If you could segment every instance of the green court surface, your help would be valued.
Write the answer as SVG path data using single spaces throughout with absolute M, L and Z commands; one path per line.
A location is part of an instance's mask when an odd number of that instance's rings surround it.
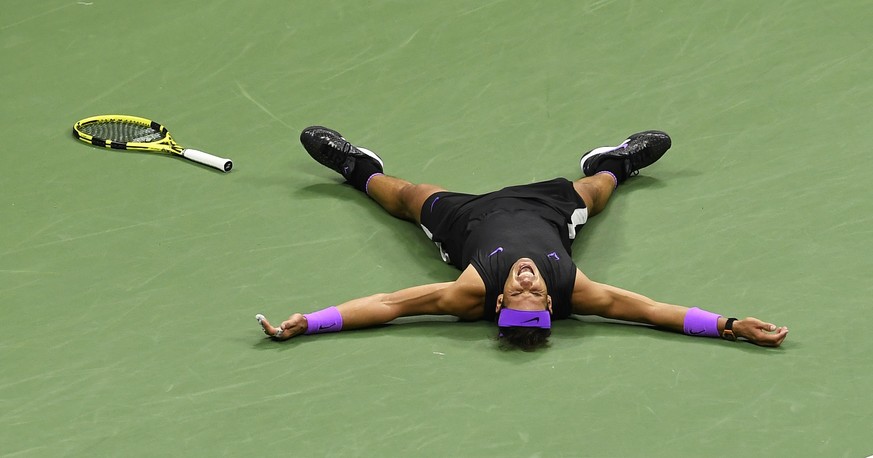
M 872 186 L 873 8 L 862 0 L 811 1 L 374 1 L 250 0 L 246 2 L 3 0 L 0 25 L 2 164 L 0 171 L 0 457 L 95 456 L 321 456 L 864 457 L 873 454 Z M 275 321 L 361 296 L 456 278 L 418 227 L 391 217 L 305 153 L 296 137 L 310 124 L 328 125 L 385 158 L 387 173 L 468 193 L 557 177 L 578 178 L 580 154 L 645 129 L 665 129 L 674 139 L 667 156 L 619 189 L 606 211 L 590 222 L 574 245 L 574 260 L 590 277 L 664 301 L 705 308 L 730 316 L 754 316 L 791 328 L 784 346 L 774 350 L 585 318 L 556 322 L 550 349 L 533 353 L 498 351 L 493 324 L 424 319 L 279 343 L 264 339 L 253 316 L 260 311 Z M 232 158 L 236 168 L 227 175 L 175 157 L 97 149 L 74 140 L 69 133 L 76 119 L 103 113 L 139 114 L 165 124 L 181 144 Z

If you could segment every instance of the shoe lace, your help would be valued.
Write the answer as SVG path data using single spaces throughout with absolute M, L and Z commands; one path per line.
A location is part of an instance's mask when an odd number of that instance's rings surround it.
M 341 139 L 330 139 L 327 144 L 332 148 L 340 151 L 344 153 L 348 153 L 350 151 L 351 147 L 350 143 Z

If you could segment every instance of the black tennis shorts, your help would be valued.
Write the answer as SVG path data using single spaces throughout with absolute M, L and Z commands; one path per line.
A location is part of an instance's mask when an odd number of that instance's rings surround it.
M 481 217 L 495 211 L 513 211 L 524 210 L 536 212 L 546 219 L 561 227 L 566 225 L 567 229 L 562 235 L 562 240 L 568 251 L 577 231 L 587 220 L 588 213 L 584 202 L 577 192 L 570 181 L 563 177 L 547 181 L 517 186 L 507 187 L 497 191 L 479 195 L 442 191 L 431 195 L 423 204 L 421 214 L 421 225 L 425 233 L 437 246 L 444 261 L 464 270 L 469 260 L 461 258 L 461 251 L 469 233 L 470 221 Z

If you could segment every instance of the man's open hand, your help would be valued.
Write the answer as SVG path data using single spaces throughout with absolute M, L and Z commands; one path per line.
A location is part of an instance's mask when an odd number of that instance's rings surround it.
M 275 340 L 283 341 L 304 333 L 307 329 L 307 319 L 301 314 L 298 313 L 291 316 L 278 327 L 272 326 L 268 320 L 264 316 L 259 314 L 256 317 L 263 329 L 264 333 Z
M 778 327 L 774 324 L 764 322 L 754 317 L 748 317 L 734 322 L 733 330 L 736 335 L 760 346 L 777 347 L 781 344 L 788 334 L 788 328 L 784 326 Z

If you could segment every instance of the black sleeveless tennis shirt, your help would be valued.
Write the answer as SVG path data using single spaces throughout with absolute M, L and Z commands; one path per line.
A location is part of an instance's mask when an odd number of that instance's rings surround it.
M 568 180 L 559 178 L 550 181 L 511 187 L 483 195 L 474 195 L 446 192 L 436 193 L 425 202 L 422 209 L 422 226 L 425 232 L 439 247 L 443 260 L 462 270 L 472 263 L 486 285 L 486 293 L 483 319 L 494 320 L 497 295 L 501 294 L 511 267 L 518 259 L 525 257 L 532 259 L 540 271 L 552 299 L 553 317 L 559 319 L 568 317 L 572 311 L 571 298 L 575 279 L 576 267 L 571 256 L 571 244 L 579 228 L 588 219 L 584 203 Z

